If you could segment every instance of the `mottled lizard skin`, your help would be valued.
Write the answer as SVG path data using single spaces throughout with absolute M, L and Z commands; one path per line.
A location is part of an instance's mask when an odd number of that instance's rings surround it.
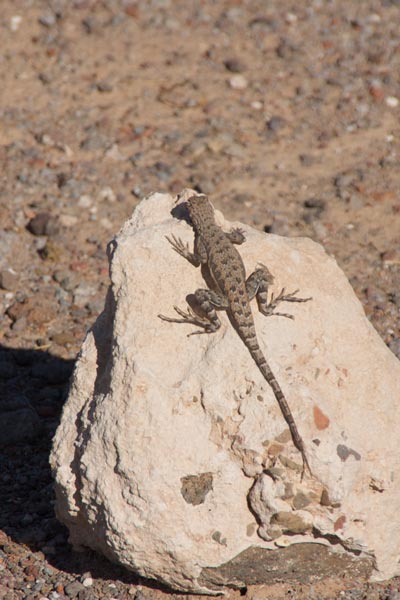
M 289 427 L 294 444 L 301 454 L 303 463 L 303 475 L 306 468 L 311 473 L 305 450 L 305 446 L 283 392 L 266 360 L 258 342 L 250 302 L 256 295 L 260 311 L 265 315 L 277 315 L 293 318 L 290 314 L 274 312 L 277 304 L 283 301 L 290 302 L 306 302 L 312 298 L 297 298 L 297 291 L 285 295 L 284 290 L 275 298 L 267 299 L 268 287 L 273 281 L 273 277 L 264 265 L 260 265 L 247 279 L 243 260 L 233 244 L 241 244 L 245 239 L 243 232 L 237 228 L 226 234 L 215 222 L 213 207 L 205 195 L 194 195 L 187 200 L 187 207 L 195 235 L 194 252 L 190 252 L 188 245 L 173 236 L 167 239 L 175 250 L 195 266 L 206 265 L 215 285 L 213 289 L 198 289 L 195 293 L 197 309 L 188 308 L 187 313 L 174 306 L 181 319 L 172 318 L 159 315 L 162 319 L 170 322 L 189 323 L 200 326 L 202 330 L 191 333 L 213 333 L 220 327 L 220 321 L 215 310 L 225 310 L 229 313 L 231 321 L 265 379 L 272 389 L 283 416 Z

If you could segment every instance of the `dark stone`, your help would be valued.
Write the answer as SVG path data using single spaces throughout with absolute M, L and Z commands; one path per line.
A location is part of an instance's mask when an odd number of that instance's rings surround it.
M 271 131 L 277 132 L 281 129 L 286 126 L 286 121 L 283 117 L 277 116 L 272 116 L 267 122 L 267 128 Z
M 309 210 L 303 215 L 304 221 L 308 223 L 312 222 L 315 218 L 319 218 L 322 213 L 325 209 L 326 205 L 325 201 L 319 198 L 309 198 L 304 201 L 304 207 Z
M 243 64 L 239 59 L 235 58 L 230 58 L 226 60 L 225 59 L 224 64 L 225 68 L 229 71 L 235 73 L 240 73 L 244 71 L 245 70 L 245 66 Z
M 305 584 L 330 577 L 334 574 L 338 577 L 349 576 L 366 580 L 369 576 L 373 567 L 373 559 L 369 557 L 361 557 L 357 558 L 348 553 L 334 553 L 326 546 L 316 543 L 302 543 L 275 550 L 253 547 L 247 549 L 226 563 L 217 567 L 207 567 L 202 570 L 198 583 L 212 589 L 221 590 L 224 586 L 242 589 L 249 585 L 273 584 L 283 580 L 289 584 L 298 583 Z
M 276 53 L 278 57 L 283 59 L 290 60 L 295 56 L 299 56 L 299 52 L 297 47 L 287 39 L 281 39 L 276 49 Z
M 306 208 L 315 209 L 321 209 L 321 210 L 325 208 L 325 201 L 319 198 L 310 198 L 304 201 L 304 205 Z
M 103 93 L 105 92 L 109 92 L 113 91 L 113 87 L 109 82 L 103 81 L 101 81 L 96 84 L 96 86 L 98 91 Z
M 27 227 L 28 231 L 34 235 L 38 236 L 42 235 L 46 235 L 46 229 L 50 219 L 50 214 L 46 212 L 39 213 L 28 222 Z
M 65 186 L 70 178 L 71 178 L 69 174 L 64 172 L 59 172 L 56 177 L 58 189 L 59 187 L 60 189 Z

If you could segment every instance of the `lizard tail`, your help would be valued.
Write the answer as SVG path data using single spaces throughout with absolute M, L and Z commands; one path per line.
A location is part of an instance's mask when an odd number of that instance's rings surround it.
M 303 459 L 308 467 L 307 460 L 305 456 L 305 447 L 301 436 L 298 430 L 289 406 L 281 388 L 266 360 L 266 359 L 260 348 L 256 337 L 255 336 L 250 339 L 246 340 L 246 344 L 253 359 L 265 379 L 272 389 L 280 408 L 283 416 L 290 430 L 293 442 L 295 446 L 302 455 Z

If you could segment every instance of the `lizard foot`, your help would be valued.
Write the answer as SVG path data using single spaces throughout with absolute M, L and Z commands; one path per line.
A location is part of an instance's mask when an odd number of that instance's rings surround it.
M 189 306 L 186 312 L 175 305 L 174 308 L 175 312 L 181 317 L 180 319 L 166 316 L 158 313 L 158 317 L 163 320 L 168 322 L 192 324 L 204 328 L 201 330 L 195 331 L 188 334 L 188 336 L 196 334 L 213 333 L 215 330 L 209 320 L 205 318 L 202 318 L 193 311 Z
M 285 288 L 282 288 L 281 292 L 275 297 L 273 293 L 272 294 L 269 303 L 265 305 L 260 305 L 260 311 L 266 316 L 274 315 L 276 316 L 280 316 L 294 320 L 294 316 L 288 313 L 275 312 L 277 305 L 281 302 L 307 302 L 313 299 L 312 297 L 304 298 L 300 298 L 296 295 L 299 291 L 298 289 L 293 292 L 289 293 L 285 293 Z

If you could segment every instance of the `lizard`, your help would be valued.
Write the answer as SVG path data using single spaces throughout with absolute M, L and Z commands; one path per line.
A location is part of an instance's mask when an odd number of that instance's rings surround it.
M 180 319 L 159 314 L 159 318 L 168 322 L 192 324 L 202 328 L 187 335 L 216 332 L 222 325 L 216 311 L 223 310 L 227 312 L 234 327 L 250 353 L 255 363 L 272 390 L 290 431 L 294 445 L 301 454 L 303 464 L 302 479 L 306 468 L 312 474 L 306 454 L 304 442 L 298 430 L 286 398 L 267 361 L 259 345 L 250 304 L 251 300 L 256 297 L 260 311 L 264 316 L 276 315 L 294 319 L 292 314 L 274 312 L 279 302 L 307 302 L 313 298 L 297 298 L 299 290 L 286 294 L 284 287 L 278 296 L 272 295 L 268 303 L 268 289 L 275 279 L 266 266 L 259 264 L 254 272 L 246 279 L 245 267 L 242 259 L 234 244 L 242 244 L 245 240 L 243 229 L 235 228 L 227 233 L 215 223 L 214 210 L 206 195 L 201 194 L 191 196 L 186 201 L 189 218 L 195 234 L 194 245 L 194 252 L 190 251 L 189 246 L 173 235 L 166 238 L 174 250 L 196 267 L 203 266 L 207 267 L 215 289 L 197 289 L 194 294 L 196 309 L 188 307 L 186 312 L 176 306 L 174 308 Z

